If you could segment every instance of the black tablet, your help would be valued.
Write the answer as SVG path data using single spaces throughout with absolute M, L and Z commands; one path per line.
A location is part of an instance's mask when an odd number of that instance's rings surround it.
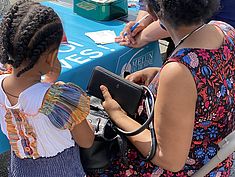
M 143 87 L 127 80 L 99 66 L 98 66 L 93 69 L 93 70 L 89 83 L 87 87 L 87 93 L 103 100 L 104 99 L 101 91 L 100 88 L 101 85 L 105 85 L 108 88 L 112 98 L 118 102 L 124 111 L 126 111 L 129 115 L 133 115 L 135 114 L 137 110 L 144 92 Z

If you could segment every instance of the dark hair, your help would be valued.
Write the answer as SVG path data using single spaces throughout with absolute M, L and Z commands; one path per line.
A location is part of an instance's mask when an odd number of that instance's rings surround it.
M 196 24 L 200 22 L 206 22 L 219 8 L 220 1 L 218 0 L 146 0 L 147 5 L 150 4 L 150 9 L 152 5 L 152 3 L 158 4 L 160 7 L 159 11 L 155 13 L 157 13 L 159 17 L 163 19 L 169 23 L 174 27 L 180 26 L 183 25 L 189 25 Z
M 0 29 L 0 62 L 3 64 L 9 64 L 16 68 L 17 68 L 21 65 L 23 61 L 27 61 L 28 65 L 22 70 L 17 73 L 17 77 L 29 70 L 33 67 L 43 53 L 49 49 L 53 47 L 56 49 L 59 47 L 63 34 L 63 28 L 60 19 L 53 9 L 49 7 L 44 6 L 39 3 L 34 2 L 25 0 L 21 0 L 14 4 L 5 15 L 3 18 Z

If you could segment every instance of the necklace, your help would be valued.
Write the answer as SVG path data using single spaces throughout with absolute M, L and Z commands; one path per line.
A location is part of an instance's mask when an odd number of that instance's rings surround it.
M 8 95 L 15 98 L 18 98 L 20 96 L 14 96 L 16 95 L 10 94 L 10 93 L 5 91 L 3 87 L 3 91 Z
M 19 98 L 19 96 L 14 95 L 6 91 L 3 86 L 3 83 L 5 79 L 3 79 L 1 84 L 2 88 L 3 91 L 8 95 L 15 98 Z M 41 82 L 39 81 L 35 81 L 33 85 L 36 85 L 34 84 Z M 26 89 L 27 89 L 27 88 L 26 87 Z
M 189 33 L 183 37 L 175 47 L 175 49 L 180 45 L 189 37 L 194 33 L 195 33 L 204 27 L 206 24 L 203 24 L 201 25 Z
M 2 88 L 4 92 L 8 95 L 15 98 L 18 98 L 18 96 L 16 96 L 8 92 L 4 88 L 2 83 Z M 3 82 L 2 82 L 3 83 Z

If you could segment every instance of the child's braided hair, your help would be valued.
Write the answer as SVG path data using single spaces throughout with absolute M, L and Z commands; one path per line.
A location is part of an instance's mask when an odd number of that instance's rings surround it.
M 44 6 L 39 3 L 34 2 L 26 0 L 21 0 L 14 4 L 6 14 L 3 18 L 0 29 L 0 62 L 3 64 L 9 64 L 13 66 L 13 68 L 17 68 L 21 65 L 23 61 L 27 61 L 28 65 L 17 74 L 17 78 L 18 77 L 25 72 L 33 68 L 33 67 L 43 53 L 52 47 L 56 50 L 59 46 L 63 35 L 63 28 L 60 19 L 53 9 L 49 7 Z

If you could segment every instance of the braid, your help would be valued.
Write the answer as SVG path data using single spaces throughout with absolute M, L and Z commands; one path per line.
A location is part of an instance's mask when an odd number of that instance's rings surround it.
M 2 64 L 7 64 L 5 63 L 12 64 L 11 60 L 8 60 L 9 56 L 8 58 L 7 52 L 3 46 L 3 41 L 4 40 L 0 39 L 0 60 Z M 2 25 L 0 25 L 0 38 L 2 35 Z
M 9 58 L 7 54 L 7 51 L 11 52 L 11 43 L 9 41 L 10 36 L 13 30 L 12 27 L 12 23 L 16 13 L 18 9 L 17 3 L 14 7 L 13 5 L 11 9 L 10 7 L 9 13 L 8 11 L 3 18 L 1 25 L 1 36 L 0 34 L 1 40 L 0 38 L 1 51 L 0 51 L 2 56 L 1 57 L 1 63 L 4 64 L 9 63 L 10 64 L 14 63 L 11 60 L 8 62 Z M 4 35 L 5 37 L 5 38 L 3 37 Z
M 53 10 L 52 8 L 44 6 L 39 3 L 34 2 L 26 0 L 22 0 L 13 5 L 9 11 L 4 17 L 0 29 L 0 62 L 4 64 L 9 64 L 16 68 L 17 68 L 21 65 L 23 61 L 27 61 L 29 64 L 22 70 L 17 74 L 18 77 L 25 72 L 33 68 L 33 67 L 38 60 L 42 54 L 44 52 L 52 47 L 52 46 L 58 48 L 62 38 L 63 32 L 63 28 L 60 20 L 57 14 Z
M 46 24 L 52 22 L 56 18 L 53 18 L 52 13 L 53 15 L 53 10 L 48 8 L 49 9 L 46 9 L 42 6 L 40 4 L 36 4 L 38 5 L 34 8 L 32 13 L 25 17 L 26 18 L 25 23 L 19 26 L 19 28 L 17 36 L 21 36 L 18 38 L 16 38 L 14 44 L 15 44 L 14 49 L 15 47 L 16 51 L 15 53 L 17 54 L 15 57 L 16 60 L 19 59 L 28 57 L 24 54 L 27 54 L 23 51 L 27 51 L 30 40 L 33 36 L 36 31 Z
M 57 35 L 59 34 L 63 34 L 63 30 L 62 25 L 58 27 L 58 23 L 52 23 L 47 25 L 35 34 L 35 35 L 32 39 L 29 45 L 29 51 L 27 54 L 28 56 L 26 57 L 30 58 L 30 62 L 31 61 L 29 65 L 18 73 L 17 76 L 18 77 L 25 72 L 33 68 L 34 64 L 37 62 L 41 55 L 43 53 L 48 49 L 46 48 L 54 43 L 54 41 L 61 41 L 61 36 Z M 58 47 L 57 45 L 56 47 Z
M 33 68 L 34 64 L 32 61 L 29 65 L 17 73 L 17 77 L 20 77 L 20 75 L 29 70 Z
M 0 55 L 1 57 L 0 62 L 4 64 L 11 64 L 14 68 L 15 66 L 14 58 L 13 49 L 14 51 L 13 45 L 14 41 L 13 39 L 15 35 L 17 28 L 21 22 L 23 18 L 24 10 L 21 9 L 26 9 L 34 2 L 30 2 L 26 0 L 21 0 L 23 1 L 19 1 L 13 5 L 5 15 L 3 18 L 1 25 L 2 26 L 0 38 Z
M 12 47 L 10 41 L 9 43 L 11 36 L 11 35 L 14 31 L 13 27 L 12 26 L 13 21 L 16 17 L 16 14 L 18 10 L 18 4 L 19 2 L 15 4 L 6 15 L 3 19 L 3 23 L 5 23 L 5 25 L 3 26 L 3 35 L 7 36 L 6 37 L 4 41 L 3 39 L 3 44 L 5 45 L 6 49 L 7 50 L 8 50 Z M 5 30 L 4 27 L 4 26 L 5 26 Z

